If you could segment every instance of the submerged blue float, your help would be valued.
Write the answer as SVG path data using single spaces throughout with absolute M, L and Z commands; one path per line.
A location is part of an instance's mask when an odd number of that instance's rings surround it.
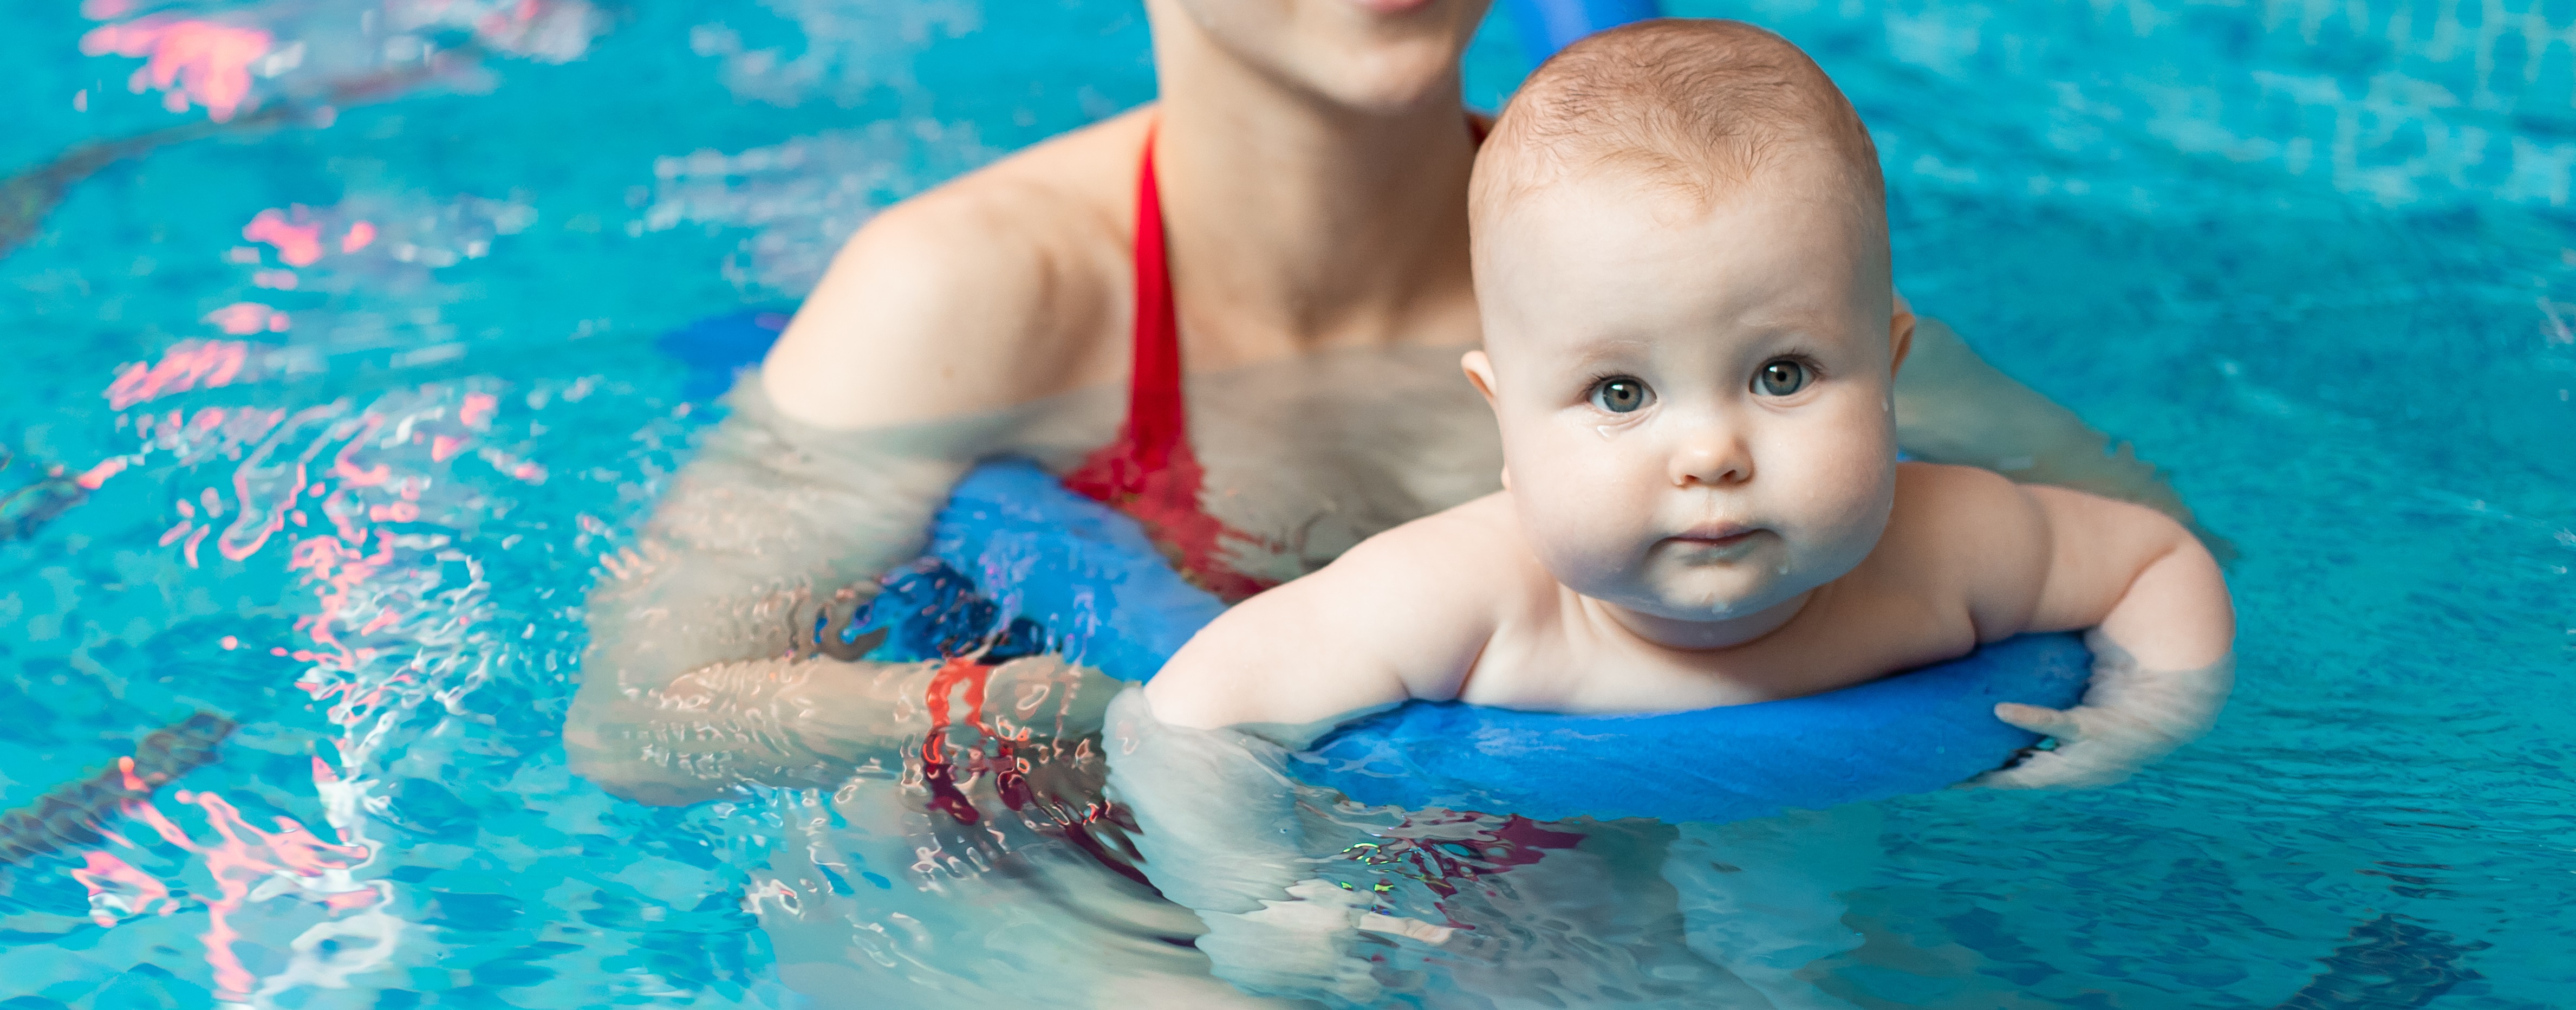
M 2064 707 L 2079 698 L 2090 669 L 2086 651 L 2071 635 L 2014 638 L 1956 660 L 1852 688 L 1801 699 L 1661 715 L 1608 717 L 1532 713 L 1450 704 L 1414 703 L 1340 727 L 1296 760 L 1299 776 L 1369 803 L 1516 813 L 1548 820 L 1587 816 L 1718 822 L 1938 789 L 2000 765 L 2038 738 L 1991 716 L 1999 700 Z M 927 558 L 895 576 L 848 637 L 887 632 L 876 658 L 917 660 L 988 647 L 987 658 L 1055 651 L 1123 680 L 1144 680 L 1224 606 L 1174 573 L 1132 519 L 1063 488 L 1053 476 L 1028 463 L 985 464 L 961 483 L 936 523 Z
M 1659 715 L 1574 716 L 1494 710 L 1452 703 L 1415 703 L 1342 728 L 1302 756 L 1301 776 L 1370 803 L 1514 812 L 1544 819 L 1638 817 L 1717 823 L 1941 789 L 2002 765 L 2038 737 L 1994 718 L 1993 705 L 2008 701 L 2062 708 L 2078 701 L 2090 676 L 2090 653 L 2073 634 L 2029 635 L 1989 645 L 1965 657 L 1842 690 L 1797 699 Z

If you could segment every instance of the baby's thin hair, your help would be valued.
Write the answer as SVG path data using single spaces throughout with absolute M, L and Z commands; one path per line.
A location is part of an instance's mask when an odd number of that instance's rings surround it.
M 1481 211 L 1557 181 L 1606 169 L 1633 174 L 1705 208 L 1722 200 L 1796 151 L 1825 152 L 1849 174 L 1840 182 L 1883 229 L 1883 183 L 1870 135 L 1845 96 L 1807 55 L 1778 35 L 1740 21 L 1663 19 L 1632 24 L 1587 37 L 1565 48 L 1531 74 L 1500 115 L 1479 161 L 1471 200 Z

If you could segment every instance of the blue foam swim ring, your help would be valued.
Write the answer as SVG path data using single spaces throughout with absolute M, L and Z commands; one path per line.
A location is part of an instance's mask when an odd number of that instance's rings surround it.
M 1338 727 L 1291 766 L 1300 777 L 1367 803 L 1521 814 L 1539 819 L 1649 817 L 1673 821 L 1720 822 L 1935 790 L 1999 766 L 2039 738 L 1993 718 L 1993 704 L 2006 700 L 2064 708 L 2079 699 L 2089 675 L 2089 655 L 2074 635 L 2031 635 L 1988 646 L 1962 658 L 1831 693 L 1783 701 L 1646 716 L 1582 716 L 1415 702 Z M 923 659 L 987 648 L 987 660 L 1052 651 L 1126 681 L 1145 681 L 1224 605 L 1174 573 L 1131 518 L 1063 488 L 1055 477 L 1027 462 L 999 462 L 972 471 L 936 520 L 928 556 L 894 576 L 846 637 L 887 633 L 873 659 Z

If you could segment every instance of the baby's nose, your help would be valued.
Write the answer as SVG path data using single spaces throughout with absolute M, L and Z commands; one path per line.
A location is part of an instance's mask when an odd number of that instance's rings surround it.
M 1671 457 L 1670 477 L 1675 485 L 1685 487 L 1696 485 L 1723 486 L 1741 484 L 1753 477 L 1753 464 L 1748 446 L 1726 426 L 1714 425 L 1688 435 Z

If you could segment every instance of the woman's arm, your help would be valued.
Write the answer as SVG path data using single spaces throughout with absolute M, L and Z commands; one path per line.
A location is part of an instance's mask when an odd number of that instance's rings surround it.
M 719 425 L 665 495 L 636 548 L 606 562 L 588 605 L 592 642 L 565 735 L 575 769 L 613 792 L 649 802 L 692 802 L 742 780 L 778 781 L 830 775 L 791 729 L 804 707 L 870 706 L 865 694 L 899 688 L 854 668 L 845 677 L 823 677 L 840 625 L 874 588 L 873 577 L 919 550 L 929 519 L 966 465 L 921 446 L 907 450 L 890 437 L 816 432 L 780 415 L 749 382 L 733 415 Z
M 932 519 L 961 475 L 991 448 L 1048 451 L 1011 435 L 1032 411 L 869 433 L 826 433 L 783 417 L 748 383 L 734 397 L 738 410 L 717 428 L 665 496 L 635 549 L 608 560 L 590 601 L 591 645 L 565 733 L 574 769 L 610 791 L 643 802 L 678 804 L 707 799 L 736 784 L 830 785 L 873 760 L 892 763 L 897 748 L 931 728 L 923 706 L 932 664 L 884 664 L 859 659 L 874 643 L 841 641 L 852 614 L 875 594 L 879 574 L 919 554 Z M 1116 686 L 1105 676 L 1049 663 L 1010 663 L 992 673 L 985 689 L 993 713 L 1043 704 L 1052 717 L 1081 711 L 1064 724 L 1087 732 Z M 951 711 L 977 710 L 964 698 Z
M 1392 829 L 1399 814 L 1391 808 L 1362 808 L 1325 789 L 1302 785 L 1288 773 L 1288 749 L 1330 731 L 1332 723 L 1269 726 L 1281 739 L 1236 728 L 1201 729 L 1163 723 L 1141 689 L 1119 694 L 1105 713 L 1110 795 L 1136 818 L 1143 869 L 1164 897 L 1195 912 L 1208 929 L 1195 941 L 1216 975 L 1253 994 L 1289 998 L 1331 997 L 1342 1003 L 1368 1005 L 1387 995 L 1373 970 L 1370 956 L 1381 943 L 1362 936 L 1405 937 L 1436 945 L 1451 938 L 1450 928 L 1373 911 L 1373 895 L 1324 878 L 1346 847 Z
M 608 561 L 590 602 L 591 645 L 565 734 L 574 769 L 612 792 L 649 803 L 693 803 L 745 781 L 826 784 L 929 728 L 920 703 L 929 670 L 857 661 L 866 644 L 839 643 L 841 626 L 875 592 L 877 576 L 919 554 L 931 519 L 966 470 L 992 455 L 1023 454 L 1049 461 L 1106 439 L 1111 413 L 1073 414 L 1088 398 L 1055 396 L 1084 375 L 1073 363 L 1093 341 L 1059 257 L 1045 254 L 1047 222 L 1036 212 L 996 217 L 972 180 L 888 212 L 851 241 L 761 370 L 730 398 L 734 409 L 671 485 L 635 549 Z M 992 690 L 1010 698 L 1017 669 Z

